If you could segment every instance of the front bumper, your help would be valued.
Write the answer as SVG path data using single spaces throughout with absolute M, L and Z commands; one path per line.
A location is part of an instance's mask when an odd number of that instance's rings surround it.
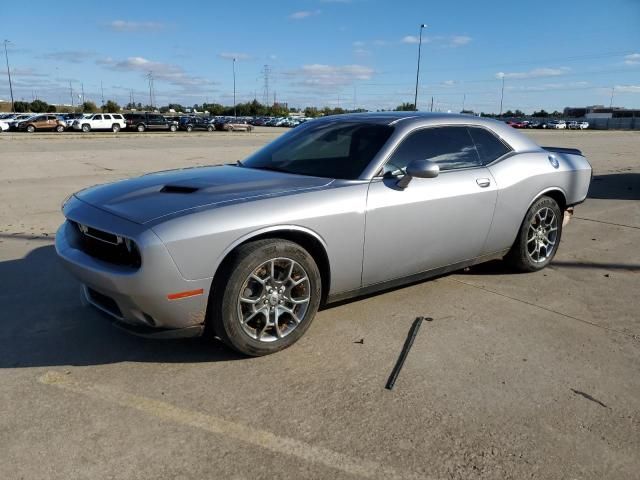
M 124 236 L 135 241 L 140 251 L 142 263 L 139 268 L 113 264 L 92 257 L 80 248 L 78 229 L 67 220 L 56 233 L 56 251 L 67 268 L 82 284 L 82 297 L 84 301 L 110 316 L 118 326 L 138 335 L 168 338 L 173 337 L 198 336 L 203 332 L 208 297 L 212 279 L 188 280 L 183 278 L 163 243 L 153 232 L 142 226 L 110 214 L 72 197 L 65 206 L 64 213 L 67 218 L 81 224 L 90 226 L 96 229 Z M 202 294 L 171 300 L 167 296 L 181 292 L 202 290 Z

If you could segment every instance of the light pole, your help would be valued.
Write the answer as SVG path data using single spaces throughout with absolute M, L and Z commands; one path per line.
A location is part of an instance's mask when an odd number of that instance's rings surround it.
M 237 117 L 236 104 L 236 71 L 235 73 L 236 58 L 233 58 L 233 95 L 234 113 L 234 117 L 238 118 Z
M 501 95 L 500 108 L 500 112 L 499 116 L 502 116 L 503 106 L 504 88 L 505 76 L 506 75 L 502 74 L 502 82 Z
M 9 82 L 11 101 L 11 111 L 14 112 L 14 100 L 12 88 L 12 81 L 11 79 L 9 63 L 8 59 L 7 44 L 11 42 L 8 42 L 10 41 L 5 39 L 4 42 L 5 56 L 7 69 L 7 73 Z
M 420 68 L 421 52 L 422 34 L 422 30 L 428 26 L 425 24 L 421 24 L 419 32 L 419 43 L 418 54 L 417 67 L 416 82 L 415 89 L 414 106 L 414 110 L 418 111 L 417 106 L 418 90 L 419 78 Z

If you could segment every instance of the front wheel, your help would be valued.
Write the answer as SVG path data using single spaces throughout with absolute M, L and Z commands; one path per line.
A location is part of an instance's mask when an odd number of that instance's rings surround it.
M 32 133 L 35 132 L 35 127 L 32 125 L 28 125 L 26 129 L 28 133 Z
M 58 125 L 57 127 L 56 125 L 56 132 L 60 133 L 64 131 L 64 127 L 62 125 Z
M 146 129 L 145 125 L 141 124 L 140 123 L 137 127 L 137 131 L 140 132 L 144 132 Z
M 211 132 L 215 129 L 211 126 L 208 126 L 207 128 L 208 132 Z
M 82 132 L 88 133 L 91 129 L 91 127 L 87 124 L 83 124 L 82 127 Z
M 121 128 L 119 124 L 113 124 L 112 127 L 112 131 L 113 133 L 117 133 L 119 132 Z
M 555 200 L 547 196 L 542 196 L 530 207 L 520 228 L 517 238 L 505 259 L 508 263 L 518 271 L 531 272 L 540 270 L 548 265 L 556 254 L 560 242 L 562 230 L 563 213 Z
M 177 130 L 177 126 L 172 124 L 169 128 L 170 131 L 172 132 L 176 132 Z
M 321 295 L 321 279 L 317 265 L 308 252 L 296 243 L 280 239 L 265 239 L 240 246 L 223 267 L 213 288 L 213 292 L 208 313 L 207 325 L 223 342 L 242 353 L 252 356 L 259 356 L 277 352 L 295 343 L 309 327 L 319 307 Z

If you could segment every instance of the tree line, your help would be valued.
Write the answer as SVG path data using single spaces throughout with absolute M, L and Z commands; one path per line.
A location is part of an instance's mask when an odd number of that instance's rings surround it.
M 117 113 L 123 111 L 153 111 L 157 110 L 165 115 L 172 112 L 181 113 L 189 111 L 194 112 L 207 112 L 213 116 L 262 116 L 285 117 L 292 113 L 302 113 L 308 118 L 348 113 L 358 113 L 368 111 L 364 109 L 346 109 L 339 107 L 307 107 L 303 109 L 291 108 L 284 104 L 265 105 L 256 100 L 237 104 L 233 106 L 227 106 L 217 103 L 211 103 L 195 104 L 190 107 L 175 103 L 159 107 L 154 107 L 140 103 L 129 103 L 122 107 L 114 101 L 109 100 L 99 107 L 94 101 L 86 101 L 76 106 L 69 106 L 53 105 L 39 99 L 30 102 L 20 101 L 14 102 L 14 111 L 22 113 L 96 113 L 100 112 L 111 113 Z M 545 118 L 563 118 L 563 113 L 558 111 L 548 112 L 543 109 L 528 115 L 517 108 L 515 111 L 508 110 L 501 114 L 481 112 L 481 116 L 496 118 L 520 118 L 524 117 Z M 415 111 L 413 103 L 406 102 L 397 106 L 393 111 Z M 473 111 L 465 110 L 460 113 L 474 114 Z

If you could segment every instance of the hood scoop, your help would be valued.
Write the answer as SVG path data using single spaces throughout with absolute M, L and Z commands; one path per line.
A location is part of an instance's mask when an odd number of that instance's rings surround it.
M 190 194 L 195 192 L 199 190 L 199 187 L 183 185 L 165 185 L 160 191 L 162 193 Z

